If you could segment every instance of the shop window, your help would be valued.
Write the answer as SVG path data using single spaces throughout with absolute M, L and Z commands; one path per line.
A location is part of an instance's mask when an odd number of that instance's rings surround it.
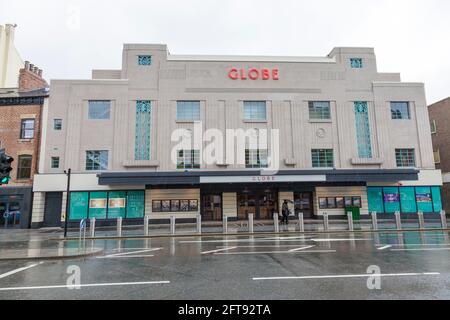
M 150 160 L 151 138 L 151 116 L 152 110 L 151 101 L 136 101 L 136 112 L 135 135 L 135 160 Z
M 417 207 L 418 211 L 421 211 L 425 213 L 429 213 L 433 212 L 433 203 L 432 199 L 431 188 L 429 187 L 416 187 L 416 197 Z
M 386 187 L 384 188 L 383 189 L 383 194 L 385 210 L 386 213 L 393 213 L 397 211 L 400 211 L 400 200 L 399 191 L 397 187 Z
M 33 119 L 22 119 L 21 122 L 21 128 L 20 135 L 20 139 L 32 139 L 34 138 L 35 124 L 35 120 Z
M 30 155 L 20 155 L 18 158 L 17 179 L 18 180 L 27 180 L 31 178 L 32 160 L 32 156 Z
M 193 121 L 200 120 L 200 101 L 177 101 L 177 120 L 184 121 Z
M 107 100 L 103 101 L 95 100 L 90 100 L 88 103 L 88 119 L 95 120 L 105 120 L 110 119 L 110 117 L 111 101 Z
M 415 150 L 413 149 L 396 149 L 395 151 L 396 161 L 397 167 L 414 167 L 416 166 L 415 159 Z
M 347 207 L 356 207 L 361 208 L 362 206 L 361 197 L 357 196 L 347 196 L 343 197 L 342 196 L 338 197 L 329 197 L 319 198 L 319 208 L 322 209 L 343 209 Z
M 441 212 L 442 208 L 441 189 L 440 187 L 431 187 L 431 189 L 433 204 L 434 212 Z
M 331 119 L 330 106 L 330 102 L 328 101 L 311 101 L 308 103 L 309 107 L 309 118 L 312 120 L 319 119 L 317 120 L 324 119 L 326 120 Z
M 363 62 L 362 58 L 351 58 L 350 60 L 350 64 L 351 68 L 353 68 L 358 69 L 363 68 Z
M 180 150 L 178 151 L 177 164 L 177 169 L 200 169 L 200 151 L 198 150 Z
M 108 151 L 86 151 L 86 170 L 89 171 L 96 171 L 107 170 L 108 168 Z
M 334 164 L 333 149 L 314 149 L 311 151 L 312 161 L 312 167 L 315 168 L 333 168 Z
M 138 55 L 138 65 L 141 66 L 150 66 L 152 63 L 152 56 L 150 55 Z
M 259 120 L 264 121 L 267 119 L 266 112 L 266 102 L 264 101 L 244 101 L 244 120 L 253 120 L 257 121 Z
M 414 187 L 403 187 L 401 188 L 400 189 L 400 197 L 401 211 L 404 213 L 413 213 L 417 212 L 417 208 L 415 195 L 415 191 Z
M 391 109 L 391 115 L 392 119 L 398 120 L 401 119 L 410 119 L 410 111 L 409 102 L 392 102 L 390 103 Z
M 198 212 L 199 207 L 198 206 L 198 200 L 174 199 L 170 200 L 152 200 L 152 212 L 158 213 L 179 212 Z

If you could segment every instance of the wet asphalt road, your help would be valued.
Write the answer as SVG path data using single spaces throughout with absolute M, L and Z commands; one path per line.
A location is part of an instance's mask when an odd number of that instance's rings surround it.
M 0 261 L 0 300 L 11 299 L 229 299 L 237 300 L 260 299 L 450 299 L 450 253 L 449 234 L 435 231 L 423 233 L 411 232 L 401 234 L 393 233 L 350 233 L 265 236 L 162 238 L 135 240 L 105 240 L 87 241 L 87 246 L 104 247 L 104 254 L 82 259 L 51 261 Z M 70 275 L 66 272 L 80 269 L 81 289 L 68 289 L 66 285 Z M 371 266 L 382 273 L 381 277 L 369 277 L 367 269 Z M 77 247 L 78 242 L 65 242 L 64 246 Z M 376 288 L 369 289 L 368 282 Z

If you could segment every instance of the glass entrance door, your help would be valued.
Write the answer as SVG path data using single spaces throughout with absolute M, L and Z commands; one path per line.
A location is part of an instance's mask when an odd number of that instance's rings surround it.
M 256 218 L 256 211 L 257 199 L 256 195 L 252 194 L 239 194 L 238 197 L 238 220 L 244 220 L 248 219 L 248 215 L 249 213 L 253 213 L 255 218 Z
M 248 219 L 248 214 L 253 213 L 255 219 L 262 220 L 273 219 L 273 213 L 278 211 L 278 198 L 276 192 L 250 192 L 248 193 L 244 193 L 238 194 L 238 220 L 244 220 Z
M 312 192 L 305 192 L 301 193 L 294 193 L 294 199 L 295 213 L 297 216 L 299 212 L 303 212 L 304 218 L 312 218 L 313 214 L 313 196 Z
M 222 219 L 222 197 L 219 195 L 204 195 L 202 198 L 202 220 L 205 221 L 221 221 Z

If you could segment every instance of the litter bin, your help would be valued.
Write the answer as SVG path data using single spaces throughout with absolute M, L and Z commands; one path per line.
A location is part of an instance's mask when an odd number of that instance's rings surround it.
M 360 220 L 360 208 L 358 207 L 350 206 L 345 208 L 347 214 L 350 213 L 352 213 L 353 220 Z

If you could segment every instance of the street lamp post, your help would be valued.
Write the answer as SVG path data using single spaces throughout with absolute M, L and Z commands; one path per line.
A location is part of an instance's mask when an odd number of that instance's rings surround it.
M 70 181 L 71 175 L 71 171 L 70 167 L 67 171 L 65 170 L 64 172 L 67 176 L 67 182 L 66 201 L 66 209 L 65 219 L 64 238 L 68 237 L 67 236 L 67 232 L 69 216 L 70 198 Z

